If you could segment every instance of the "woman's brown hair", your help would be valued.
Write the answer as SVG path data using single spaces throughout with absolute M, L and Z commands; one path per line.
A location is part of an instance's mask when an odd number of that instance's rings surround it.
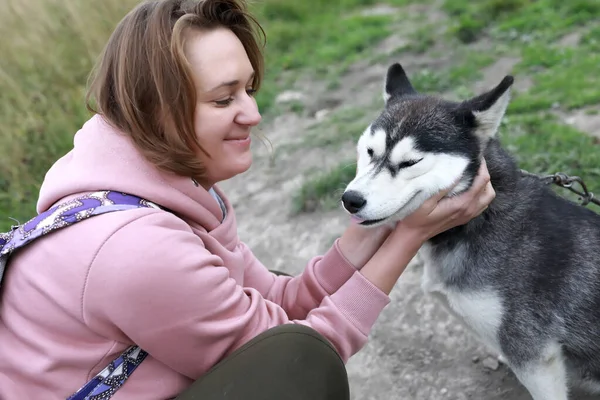
M 196 102 L 196 92 L 189 65 L 183 49 L 187 29 L 213 29 L 219 27 L 229 28 L 242 42 L 255 72 L 253 88 L 258 90 L 263 74 L 264 59 L 258 39 L 258 33 L 265 37 L 264 30 L 248 11 L 242 0 L 160 0 L 144 2 L 128 13 L 119 23 L 109 39 L 94 70 L 86 100 L 88 109 L 101 115 L 116 128 L 129 135 L 138 149 L 155 166 L 169 172 L 198 179 L 203 177 L 204 170 L 198 156 L 198 150 L 203 151 L 196 138 L 193 121 Z

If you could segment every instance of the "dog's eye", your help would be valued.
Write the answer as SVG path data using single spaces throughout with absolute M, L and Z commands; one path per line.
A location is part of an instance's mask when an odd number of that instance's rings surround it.
M 368 153 L 369 157 L 373 157 L 374 153 L 374 152 L 372 148 L 368 148 L 367 151 L 367 155 Z
M 420 160 L 413 160 L 405 161 L 401 163 L 398 165 L 398 169 L 400 169 L 407 168 L 416 164 L 422 160 L 423 159 L 418 159 Z

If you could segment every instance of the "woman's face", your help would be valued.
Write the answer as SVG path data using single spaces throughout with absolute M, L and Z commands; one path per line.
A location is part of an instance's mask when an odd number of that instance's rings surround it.
M 197 95 L 197 101 L 194 119 L 195 132 L 199 143 L 210 157 L 200 151 L 198 155 L 206 170 L 205 179 L 200 182 L 206 189 L 218 182 L 228 179 L 249 169 L 252 162 L 250 130 L 262 120 L 254 96 L 254 91 L 252 85 L 254 73 L 253 67 L 241 42 L 231 30 L 224 28 L 218 28 L 213 30 L 188 32 L 185 51 L 191 67 Z

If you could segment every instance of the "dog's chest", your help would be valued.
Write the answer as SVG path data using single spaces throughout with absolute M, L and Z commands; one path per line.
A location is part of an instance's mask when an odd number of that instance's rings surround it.
M 498 331 L 502 321 L 503 309 L 501 296 L 495 291 L 482 286 L 449 284 L 449 282 L 456 281 L 457 275 L 467 268 L 477 268 L 477 266 L 471 266 L 463 265 L 466 259 L 459 249 L 456 253 L 450 253 L 443 256 L 434 256 L 426 244 L 419 253 L 424 263 L 424 268 L 421 283 L 422 290 L 438 300 L 458 319 L 478 336 L 480 340 L 492 350 L 501 353 L 498 338 Z

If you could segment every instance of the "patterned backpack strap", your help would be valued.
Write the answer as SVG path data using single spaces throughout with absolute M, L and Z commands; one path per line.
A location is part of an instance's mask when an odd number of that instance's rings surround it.
M 141 208 L 150 208 L 163 209 L 159 206 L 139 197 L 123 193 L 111 191 L 98 191 L 77 198 L 55 206 L 33 218 L 24 224 L 15 226 L 9 232 L 0 234 L 0 288 L 1 290 L 2 279 L 10 257 L 14 252 L 35 240 L 57 230 L 74 224 L 96 215 L 117 211 Z M 124 383 L 131 374 L 148 354 L 137 346 L 131 346 L 85 385 L 67 400 L 108 400 Z
M 161 209 L 161 207 L 153 203 L 139 197 L 123 193 L 111 191 L 98 191 L 57 205 L 33 218 L 24 224 L 15 226 L 9 232 L 0 234 L 0 290 L 2 286 L 2 280 L 10 255 L 15 251 L 27 245 L 36 239 L 59 229 L 69 226 L 93 216 L 111 212 L 145 207 Z
M 120 388 L 131 374 L 141 363 L 148 354 L 137 346 L 131 346 L 85 385 L 66 400 L 108 400 Z

